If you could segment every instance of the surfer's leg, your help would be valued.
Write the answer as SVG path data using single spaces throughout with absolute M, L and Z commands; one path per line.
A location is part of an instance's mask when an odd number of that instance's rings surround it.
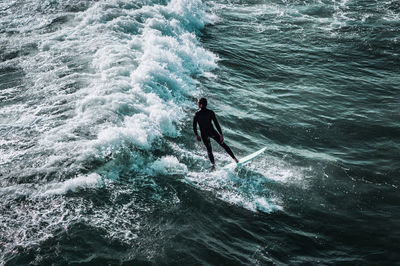
M 229 147 L 225 142 L 221 143 L 220 135 L 216 132 L 214 132 L 213 138 L 220 146 L 224 148 L 227 153 L 236 161 L 237 161 L 237 160 L 232 151 Z
M 207 149 L 208 156 L 211 163 L 213 165 L 215 164 L 214 157 L 212 151 L 211 143 L 210 141 L 210 137 L 208 136 L 202 136 L 202 138 L 203 142 Z
M 234 159 L 236 159 L 236 158 L 233 153 L 229 146 L 224 142 L 222 143 L 220 143 L 220 144 L 230 156 Z

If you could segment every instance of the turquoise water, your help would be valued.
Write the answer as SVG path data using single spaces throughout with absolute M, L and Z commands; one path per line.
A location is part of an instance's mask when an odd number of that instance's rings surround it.
M 397 1 L 208 1 L 186 0 L 156 1 L 33 1 L 0 1 L 0 265 L 55 265 L 78 264 L 105 265 L 337 265 L 396 265 L 399 261 L 398 251 L 400 215 L 399 201 L 400 149 L 400 6 Z M 210 108 L 216 112 L 227 142 L 238 158 L 266 146 L 266 152 L 244 167 L 233 170 L 223 170 L 221 166 L 231 162 L 229 156 L 213 142 L 218 171 L 211 172 L 205 148 L 192 134 L 192 120 L 196 107 L 196 98 L 207 97 Z

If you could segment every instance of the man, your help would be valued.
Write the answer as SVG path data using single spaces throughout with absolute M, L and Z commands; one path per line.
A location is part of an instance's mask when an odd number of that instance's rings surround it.
M 215 113 L 211 110 L 207 109 L 207 100 L 204 98 L 200 98 L 198 101 L 198 105 L 200 110 L 196 112 L 194 117 L 193 124 L 193 129 L 195 134 L 198 141 L 202 140 L 207 149 L 209 159 L 212 165 L 212 170 L 215 170 L 215 163 L 211 145 L 210 138 L 212 138 L 225 149 L 225 150 L 233 159 L 237 164 L 238 161 L 229 147 L 224 143 L 224 139 L 221 128 L 216 118 Z M 198 135 L 197 128 L 197 124 L 199 124 L 201 136 Z M 216 127 L 218 132 L 213 128 L 212 121 Z

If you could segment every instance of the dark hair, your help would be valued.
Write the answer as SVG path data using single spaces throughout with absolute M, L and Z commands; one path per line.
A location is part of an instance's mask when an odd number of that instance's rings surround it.
M 207 105 L 207 99 L 205 98 L 200 98 L 198 101 L 199 103 L 203 105 L 203 107 L 206 107 Z

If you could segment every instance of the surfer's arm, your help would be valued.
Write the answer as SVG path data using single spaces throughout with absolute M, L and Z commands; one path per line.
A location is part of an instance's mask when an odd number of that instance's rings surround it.
M 220 134 L 222 137 L 223 133 L 222 135 L 222 130 L 218 122 L 214 112 L 212 112 L 212 122 L 213 120 L 215 127 L 216 125 L 217 130 Z
M 201 141 L 201 137 L 198 135 L 197 128 L 197 122 L 198 124 L 197 120 L 197 116 L 195 114 L 193 121 L 193 130 L 195 134 L 198 141 Z
M 198 136 L 197 125 L 197 116 L 195 115 L 193 119 L 193 130 L 195 135 Z
M 215 127 L 216 125 L 217 130 L 220 134 L 220 143 L 222 144 L 224 142 L 224 138 L 223 135 L 222 130 L 216 118 L 216 116 L 214 112 L 212 112 L 212 119 L 214 123 Z

